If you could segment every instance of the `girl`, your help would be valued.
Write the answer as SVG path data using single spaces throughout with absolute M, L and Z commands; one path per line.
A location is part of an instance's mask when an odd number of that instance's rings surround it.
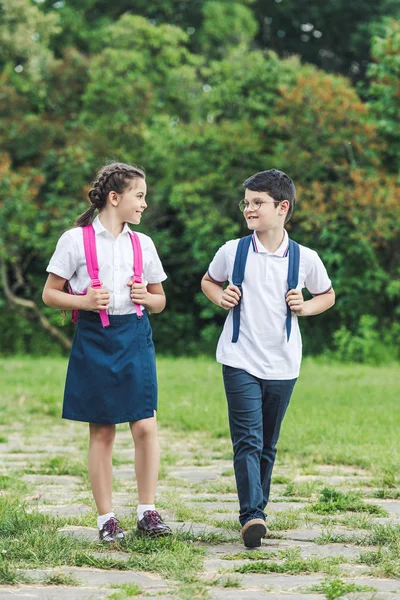
M 139 498 L 137 531 L 159 536 L 170 533 L 170 529 L 162 520 L 154 505 L 159 465 L 159 448 L 156 423 L 157 387 L 154 345 L 147 313 L 159 313 L 164 309 L 166 302 L 162 284 L 166 276 L 152 240 L 144 234 L 136 234 L 140 244 L 139 251 L 131 239 L 132 233 L 127 224 L 139 224 L 146 206 L 146 184 L 144 172 L 139 168 L 122 163 L 111 163 L 102 168 L 88 193 L 91 204 L 90 208 L 76 219 L 76 227 L 62 234 L 47 269 L 49 275 L 43 291 L 43 300 L 46 305 L 63 310 L 71 310 L 79 317 L 70 357 L 64 395 L 63 418 L 88 422 L 90 435 L 88 465 L 91 486 L 98 513 L 99 540 L 110 542 L 124 538 L 124 532 L 112 510 L 112 450 L 117 423 L 129 422 L 135 446 L 135 468 Z M 99 268 L 97 283 L 88 273 L 87 256 L 87 241 L 83 238 L 90 229 Z M 134 283 L 133 267 L 142 247 L 144 283 Z M 64 288 L 68 281 L 71 294 Z M 104 316 L 109 325 L 104 327 Z

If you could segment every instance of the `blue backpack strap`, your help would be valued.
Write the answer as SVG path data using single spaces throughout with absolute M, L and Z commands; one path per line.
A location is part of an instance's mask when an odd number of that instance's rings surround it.
M 235 256 L 232 278 L 232 284 L 238 287 L 242 295 L 242 286 L 249 247 L 252 239 L 252 235 L 250 235 L 240 239 Z M 232 343 L 236 343 L 239 337 L 240 321 L 240 308 L 241 298 L 238 304 L 233 309 L 233 328 Z
M 288 290 L 295 289 L 297 288 L 299 277 L 300 255 L 300 249 L 298 244 L 292 240 L 289 239 L 289 256 L 288 275 L 287 280 L 288 286 Z M 287 335 L 287 341 L 289 341 L 291 330 L 292 320 L 292 316 L 290 308 L 287 303 L 286 329 Z

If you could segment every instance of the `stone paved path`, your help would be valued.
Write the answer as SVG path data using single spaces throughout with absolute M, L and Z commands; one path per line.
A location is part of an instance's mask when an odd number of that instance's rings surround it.
M 373 600 L 400 599 L 400 579 L 372 576 L 372 566 L 360 560 L 361 554 L 378 548 L 357 545 L 357 540 L 365 536 L 375 522 L 398 527 L 400 523 L 400 501 L 374 499 L 370 473 L 350 467 L 314 466 L 310 474 L 294 466 L 277 464 L 268 512 L 271 535 L 257 552 L 245 549 L 241 542 L 237 519 L 238 509 L 228 440 L 211 439 L 203 435 L 183 435 L 161 429 L 160 435 L 163 458 L 157 504 L 175 532 L 189 532 L 193 543 L 205 550 L 203 569 L 198 575 L 198 594 L 193 590 L 192 597 L 220 600 L 314 600 L 327 597 L 326 586 L 334 577 L 340 578 L 342 585 L 354 583 L 373 589 L 360 591 L 347 588 L 341 598 Z M 86 429 L 81 424 L 65 423 L 50 431 L 41 431 L 26 442 L 18 429 L 0 447 L 0 476 L 25 471 L 23 478 L 28 490 L 20 498 L 27 500 L 30 509 L 61 517 L 67 521 L 57 535 L 94 541 L 90 556 L 99 560 L 105 557 L 121 562 L 129 560 L 129 555 L 111 547 L 106 555 L 97 542 L 93 504 L 84 472 Z M 136 598 L 154 597 L 159 600 L 187 597 L 181 594 L 179 581 L 151 572 L 64 566 L 51 569 L 19 570 L 31 579 L 26 585 L 0 586 L 0 600 L 16 598 L 60 600 L 83 599 L 99 600 L 116 597 L 116 589 L 111 585 L 136 584 L 142 590 Z M 134 516 L 137 500 L 133 465 L 134 453 L 129 432 L 122 426 L 118 429 L 115 450 L 115 482 L 114 505 L 117 515 L 122 519 Z M 342 491 L 362 489 L 365 501 L 383 507 L 387 512 L 386 516 L 355 514 L 320 515 L 309 511 L 310 503 L 316 501 L 324 484 Z M 75 578 L 74 586 L 44 585 L 43 581 L 53 573 L 61 573 Z M 60 474 L 63 459 L 65 465 L 75 464 L 76 474 Z M 296 572 L 295 565 L 304 560 L 304 571 Z M 336 570 L 328 573 L 333 558 L 337 561 Z M 251 572 L 251 565 L 260 564 L 260 572 Z M 267 572 L 273 569 L 286 568 L 288 572 Z

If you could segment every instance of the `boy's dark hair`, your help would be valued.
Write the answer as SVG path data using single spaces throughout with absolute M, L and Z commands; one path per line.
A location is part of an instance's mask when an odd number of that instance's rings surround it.
M 107 200 L 108 194 L 112 191 L 122 194 L 127 190 L 132 180 L 136 178 L 146 179 L 144 170 L 136 166 L 118 162 L 112 162 L 102 167 L 98 172 L 96 181 L 93 183 L 93 187 L 89 190 L 88 195 L 90 203 L 90 207 L 75 220 L 75 227 L 83 227 L 92 223 L 96 209 L 100 210 L 105 207 Z
M 296 201 L 296 190 L 293 181 L 283 172 L 276 169 L 271 169 L 254 174 L 244 182 L 243 186 L 251 191 L 266 192 L 275 200 L 275 206 L 277 207 L 279 203 L 284 200 L 288 200 L 290 205 L 285 220 L 285 224 L 288 222 L 292 215 Z

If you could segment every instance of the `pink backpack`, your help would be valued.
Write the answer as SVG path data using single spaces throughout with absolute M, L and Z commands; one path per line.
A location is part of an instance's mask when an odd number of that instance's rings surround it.
M 99 270 L 96 247 L 95 232 L 92 224 L 82 227 L 85 254 L 88 273 L 90 277 L 92 287 L 95 289 L 101 288 L 101 283 L 98 278 Z M 134 232 L 130 230 L 130 237 L 133 249 L 134 262 L 133 271 L 134 271 L 132 281 L 135 283 L 142 283 L 143 263 L 142 251 L 138 235 Z M 99 313 L 103 328 L 109 326 L 109 318 L 106 310 L 101 310 Z M 76 323 L 78 320 L 78 310 L 72 310 L 72 321 Z M 143 315 L 140 305 L 135 304 L 136 313 L 139 317 Z M 69 284 L 69 293 L 73 293 Z M 87 294 L 86 290 L 82 295 Z

